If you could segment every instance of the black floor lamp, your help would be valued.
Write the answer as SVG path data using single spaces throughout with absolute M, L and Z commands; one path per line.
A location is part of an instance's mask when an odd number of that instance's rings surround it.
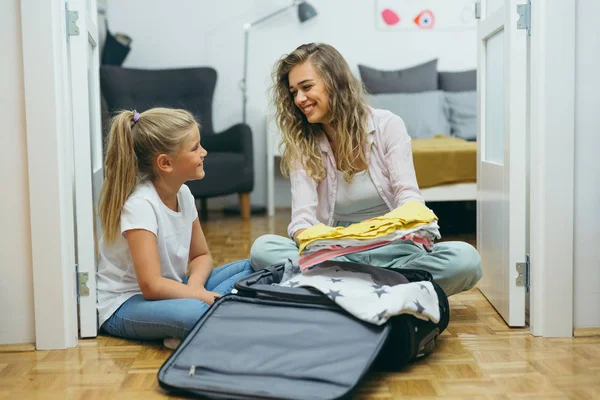
M 247 23 L 243 26 L 244 30 L 244 55 L 243 78 L 240 85 L 241 87 L 243 99 L 243 122 L 246 123 L 247 87 L 248 48 L 249 32 L 251 28 L 291 8 L 297 7 L 298 20 L 302 23 L 315 17 L 317 13 L 313 6 L 307 2 L 302 0 L 293 0 L 291 4 L 285 7 L 263 17 L 251 23 Z

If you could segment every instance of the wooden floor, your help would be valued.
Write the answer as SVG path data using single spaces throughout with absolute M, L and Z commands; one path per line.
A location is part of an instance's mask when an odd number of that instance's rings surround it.
M 525 398 L 548 399 L 600 399 L 600 338 L 554 339 L 543 339 L 531 337 L 526 329 L 510 329 L 476 288 L 468 292 L 451 297 L 451 323 L 443 334 L 434 353 L 401 372 L 388 374 L 371 374 L 364 380 L 356 397 L 362 399 L 447 398 L 460 399 L 502 399 Z M 92 340 L 81 340 L 78 348 L 64 351 L 31 351 L 32 346 L 0 346 L 0 400 L 7 399 L 161 399 L 170 398 L 158 387 L 156 373 L 170 353 L 159 343 L 141 343 L 102 336 Z M 216 260 L 220 264 L 246 257 L 253 239 L 264 233 L 285 234 L 289 213 L 282 213 L 273 218 L 255 217 L 249 222 L 243 223 L 236 217 L 210 216 L 209 222 L 203 224 L 210 247 Z M 473 243 L 473 236 L 462 238 Z

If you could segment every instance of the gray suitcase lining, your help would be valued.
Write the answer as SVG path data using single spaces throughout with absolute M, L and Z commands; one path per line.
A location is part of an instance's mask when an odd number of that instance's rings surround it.
M 350 317 L 338 308 L 326 305 L 293 303 L 228 295 L 220 299 L 200 322 L 159 371 L 159 381 L 168 382 L 169 387 L 189 390 L 217 397 L 234 398 L 237 391 L 240 398 L 317 399 L 344 397 L 367 371 L 384 344 L 390 330 L 389 325 L 375 326 Z

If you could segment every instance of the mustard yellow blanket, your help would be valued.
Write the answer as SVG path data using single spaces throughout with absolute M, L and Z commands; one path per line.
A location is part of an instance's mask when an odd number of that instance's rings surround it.
M 476 182 L 477 168 L 477 143 L 466 141 L 460 138 L 447 136 L 436 136 L 436 137 L 425 139 L 413 139 L 412 144 L 413 162 L 417 178 L 418 184 L 421 189 L 443 185 L 467 182 Z

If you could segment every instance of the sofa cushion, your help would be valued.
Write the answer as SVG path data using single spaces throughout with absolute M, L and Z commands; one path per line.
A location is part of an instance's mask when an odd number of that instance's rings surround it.
M 430 138 L 437 135 L 450 135 L 451 129 L 447 114 L 444 96 L 444 93 L 440 91 L 428 91 L 417 93 L 387 93 L 371 95 L 367 98 L 369 103 L 375 108 L 384 109 L 388 110 L 402 118 L 407 128 L 408 134 L 413 138 Z
M 455 92 L 472 91 L 476 90 L 477 84 L 477 74 L 475 69 L 471 70 L 454 72 L 438 72 L 438 88 L 443 91 L 450 92 Z
M 477 93 L 474 89 L 473 91 L 455 92 L 444 92 L 450 122 L 452 135 L 467 140 L 476 140 L 477 136 Z
M 360 76 L 368 92 L 372 94 L 387 93 L 410 93 L 437 90 L 438 86 L 437 58 L 428 62 L 408 68 L 396 70 L 381 70 L 358 64 Z

